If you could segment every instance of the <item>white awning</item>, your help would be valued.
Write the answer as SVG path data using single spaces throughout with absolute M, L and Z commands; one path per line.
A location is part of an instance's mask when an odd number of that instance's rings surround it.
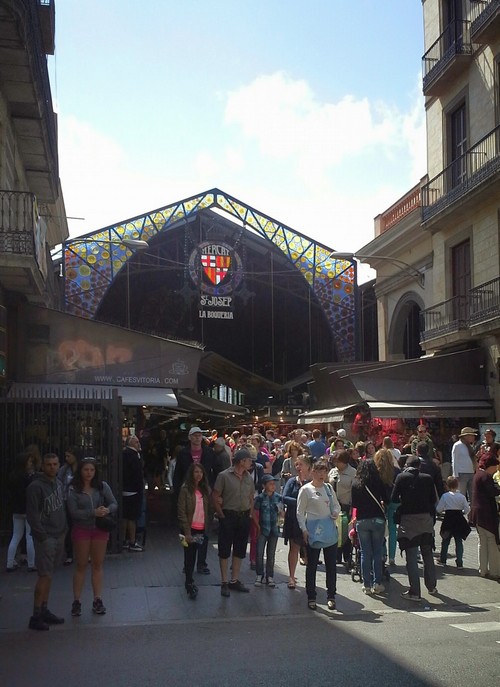
M 178 403 L 172 388 L 110 386 L 98 385 L 27 383 L 14 382 L 9 389 L 7 397 L 23 400 L 86 400 L 95 401 L 112 399 L 115 389 L 122 400 L 122 404 L 126 406 L 138 406 L 177 407 Z
M 307 413 L 304 413 L 298 416 L 298 424 L 301 425 L 320 424 L 324 424 L 344 421 L 344 413 L 355 406 L 351 403 L 350 405 L 337 407 L 329 409 L 323 409 L 311 411 Z
M 344 421 L 345 412 L 359 405 L 369 406 L 372 417 L 389 418 L 423 418 L 458 417 L 463 418 L 467 417 L 482 418 L 490 417 L 492 413 L 492 406 L 490 402 L 478 400 L 468 401 L 417 401 L 412 403 L 406 402 L 383 402 L 373 401 L 327 409 L 314 410 L 308 413 L 301 414 L 298 418 L 298 425 L 325 424 Z

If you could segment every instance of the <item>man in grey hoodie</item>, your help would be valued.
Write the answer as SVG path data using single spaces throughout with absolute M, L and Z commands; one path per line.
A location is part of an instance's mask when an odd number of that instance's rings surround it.
M 53 573 L 54 569 L 61 560 L 64 549 L 64 539 L 67 525 L 65 505 L 62 484 L 57 478 L 57 474 L 59 467 L 59 457 L 53 453 L 43 455 L 41 467 L 41 473 L 37 474 L 27 489 L 27 519 L 31 527 L 35 548 L 35 558 L 38 574 L 38 578 L 34 593 L 34 610 L 29 622 L 29 628 L 40 631 L 48 630 L 50 624 L 64 624 L 64 619 L 53 614 L 47 607 Z

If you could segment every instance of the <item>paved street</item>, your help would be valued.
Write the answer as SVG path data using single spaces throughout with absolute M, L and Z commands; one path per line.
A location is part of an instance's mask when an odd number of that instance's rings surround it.
M 275 589 L 253 588 L 254 573 L 244 563 L 242 579 L 252 586 L 249 594 L 232 593 L 228 600 L 220 596 L 215 536 L 209 549 L 210 576 L 198 576 L 199 596 L 195 602 L 188 600 L 183 587 L 182 552 L 175 530 L 154 522 L 149 525 L 146 550 L 141 554 L 127 553 L 106 558 L 104 602 L 109 612 L 103 617 L 92 616 L 89 582 L 83 600 L 83 616 L 70 618 L 72 569 L 62 567 L 55 576 L 50 606 L 55 613 L 66 615 L 66 623 L 45 633 L 30 632 L 26 625 L 31 612 L 34 575 L 24 571 L 0 574 L 0 674 L 2 686 L 23 687 L 32 683 L 35 674 L 37 685 L 116 685 L 302 685 L 306 684 L 397 685 L 490 686 L 500 678 L 500 584 L 476 576 L 477 536 L 474 529 L 466 543 L 464 571 L 458 572 L 451 558 L 449 568 L 438 568 L 438 597 L 425 596 L 417 605 L 399 597 L 406 587 L 405 567 L 400 556 L 385 595 L 367 598 L 342 567 L 338 566 L 337 612 L 327 611 L 323 572 L 318 573 L 318 611 L 307 610 L 303 567 L 298 568 L 299 586 L 293 591 L 287 588 L 286 548 L 281 539 L 278 546 Z

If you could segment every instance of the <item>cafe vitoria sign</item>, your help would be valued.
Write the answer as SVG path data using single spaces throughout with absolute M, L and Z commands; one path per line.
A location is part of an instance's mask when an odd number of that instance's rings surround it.
M 233 319 L 234 298 L 233 293 L 241 282 L 243 275 L 242 261 L 238 253 L 226 243 L 206 241 L 193 250 L 189 259 L 189 269 L 191 278 L 200 291 L 199 312 L 200 318 L 209 319 Z

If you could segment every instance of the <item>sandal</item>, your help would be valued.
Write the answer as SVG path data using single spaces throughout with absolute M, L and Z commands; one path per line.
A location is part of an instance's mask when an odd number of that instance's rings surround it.
M 296 584 L 295 581 L 290 580 L 287 585 L 288 589 L 294 589 L 296 588 Z
M 317 606 L 316 601 L 314 600 L 309 600 L 308 603 L 308 608 L 311 610 L 316 610 Z

